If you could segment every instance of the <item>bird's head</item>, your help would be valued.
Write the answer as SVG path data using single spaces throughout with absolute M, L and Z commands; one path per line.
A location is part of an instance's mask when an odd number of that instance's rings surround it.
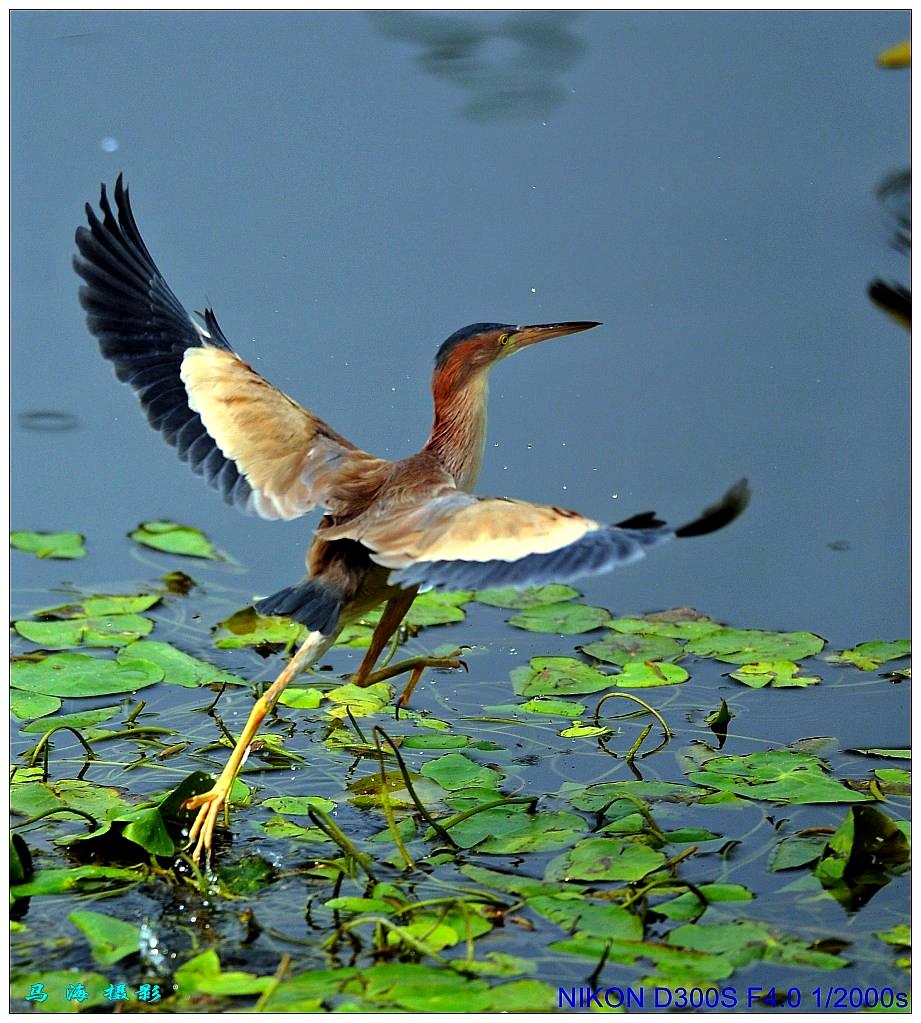
M 445 340 L 436 354 L 435 367 L 436 376 L 444 372 L 457 379 L 491 367 L 494 363 L 518 350 L 548 339 L 589 329 L 601 324 L 593 321 L 575 321 L 536 325 L 519 325 L 499 323 L 476 323 L 463 327 Z

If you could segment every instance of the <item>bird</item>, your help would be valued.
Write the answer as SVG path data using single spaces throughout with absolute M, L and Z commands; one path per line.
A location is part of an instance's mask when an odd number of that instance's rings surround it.
M 478 321 L 452 333 L 437 350 L 432 381 L 434 416 L 430 435 L 419 452 L 395 461 L 368 454 L 256 372 L 233 349 L 210 307 L 192 317 L 165 281 L 139 231 L 121 173 L 113 189 L 114 208 L 103 182 L 97 211 L 85 203 L 86 222 L 76 228 L 74 266 L 83 283 L 78 291 L 88 327 L 119 380 L 132 386 L 149 421 L 185 462 L 233 507 L 264 519 L 294 520 L 319 505 L 323 512 L 306 555 L 306 574 L 299 581 L 254 603 L 260 615 L 282 615 L 307 627 L 309 633 L 272 684 L 258 697 L 227 763 L 210 790 L 186 801 L 187 810 L 198 811 L 188 835 L 194 861 L 210 856 L 218 817 L 257 731 L 289 682 L 333 644 L 343 628 L 383 604 L 383 611 L 353 682 L 368 685 L 377 659 L 395 633 L 420 589 L 526 587 L 602 573 L 634 561 L 665 541 L 709 534 L 733 521 L 748 504 L 751 489 L 743 478 L 694 520 L 674 529 L 648 511 L 611 526 L 556 506 L 474 494 L 485 448 L 487 388 L 490 369 L 509 356 L 548 340 L 599 327 L 599 322 L 579 320 L 530 325 Z

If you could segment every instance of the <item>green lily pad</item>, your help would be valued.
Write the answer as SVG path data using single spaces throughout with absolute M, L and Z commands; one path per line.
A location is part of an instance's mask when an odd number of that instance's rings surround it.
M 145 640 L 133 643 L 122 652 L 123 657 L 142 660 L 153 664 L 163 672 L 163 682 L 190 688 L 214 684 L 247 685 L 246 681 L 235 675 L 223 671 L 204 661 L 187 654 L 166 642 Z
M 730 792 L 752 799 L 767 800 L 785 803 L 851 803 L 870 799 L 868 795 L 850 789 L 828 775 L 821 760 L 809 754 L 786 751 L 768 751 L 748 755 L 719 757 L 705 762 L 700 770 L 687 775 L 692 782 L 726 792 Z
M 20 885 L 14 885 L 11 890 L 15 898 L 35 897 L 42 895 L 77 894 L 99 893 L 116 890 L 124 887 L 126 883 L 134 884 L 144 879 L 144 873 L 135 869 L 109 867 L 94 865 L 77 865 L 71 867 L 38 871 L 30 880 Z
M 239 861 L 219 867 L 217 873 L 223 888 L 232 895 L 241 896 L 253 895 L 268 885 L 275 876 L 276 871 L 272 864 L 260 855 L 254 854 L 243 857 Z
M 294 709 L 314 709 L 320 706 L 324 696 L 323 691 L 313 688 L 292 688 L 288 687 L 281 695 L 278 701 L 281 705 Z
M 437 591 L 433 590 L 418 595 L 411 606 L 405 619 L 406 624 L 419 627 L 427 627 L 458 622 L 464 620 L 465 614 L 460 606 L 472 600 L 473 591 Z
M 62 726 L 67 726 L 77 729 L 89 728 L 112 718 L 122 709 L 120 705 L 106 707 L 36 720 L 22 727 L 23 732 L 33 734 L 43 734 L 55 728 Z
M 738 664 L 785 659 L 794 661 L 819 653 L 826 642 L 818 636 L 807 632 L 774 632 L 721 628 L 690 640 L 687 645 L 687 652 L 700 656 Z
M 847 752 L 886 758 L 907 759 L 911 759 L 911 748 L 865 748 L 863 749 L 851 749 Z
M 465 939 L 468 929 L 472 940 L 492 930 L 492 924 L 474 912 L 463 913 L 456 910 L 450 910 L 446 913 L 424 912 L 415 912 L 410 921 L 402 926 L 402 930 L 421 942 L 430 953 L 436 953 L 458 944 Z M 403 942 L 402 936 L 392 932 L 388 935 L 388 944 L 395 947 Z
M 617 881 L 636 881 L 658 868 L 665 862 L 665 855 L 640 843 L 612 838 L 590 838 L 582 841 L 571 850 L 553 859 L 548 865 L 545 875 L 546 880 Z
M 845 663 L 852 664 L 860 670 L 876 670 L 882 663 L 910 656 L 911 646 L 909 639 L 890 642 L 876 641 L 859 644 L 855 648 L 843 651 L 829 656 L 828 660 L 833 663 Z
M 218 555 L 214 547 L 202 531 L 170 521 L 161 520 L 142 523 L 136 530 L 129 534 L 132 539 L 145 546 L 168 553 L 205 559 L 218 559 Z
M 174 979 L 179 990 L 219 996 L 239 996 L 260 994 L 272 985 L 273 981 L 271 977 L 258 977 L 254 974 L 238 971 L 222 971 L 217 953 L 213 949 L 209 949 L 192 958 L 176 969 Z
M 784 659 L 768 661 L 759 661 L 743 664 L 737 671 L 730 673 L 730 677 L 753 688 L 763 688 L 769 686 L 777 688 L 798 688 L 818 684 L 822 680 L 816 676 L 799 676 L 800 667 L 796 662 Z
M 911 947 L 911 928 L 909 924 L 897 924 L 888 930 L 883 932 L 874 932 L 874 936 L 888 944 L 898 946 Z
M 38 661 L 14 661 L 11 668 L 11 684 L 14 688 L 40 694 L 61 697 L 86 697 L 132 692 L 154 684 L 163 678 L 163 670 L 146 660 L 119 658 L 114 661 L 83 654 L 60 653 L 50 655 Z
M 36 617 L 71 618 L 100 617 L 111 615 L 134 614 L 150 609 L 162 599 L 159 593 L 136 594 L 94 595 L 74 601 L 42 608 L 31 612 Z
M 513 804 L 485 810 L 449 827 L 450 836 L 463 849 L 476 848 L 477 852 L 497 854 L 519 854 L 557 849 L 570 844 L 585 831 L 585 821 L 575 814 L 560 812 L 529 813 L 525 805 Z
M 537 696 L 520 705 L 516 709 L 527 713 L 557 716 L 575 720 L 585 713 L 585 705 L 571 701 L 559 700 L 546 697 Z
M 561 737 L 568 738 L 591 738 L 600 736 L 610 734 L 611 730 L 608 726 L 584 725 L 580 720 L 574 720 L 571 726 L 562 730 L 558 733 Z
M 438 783 L 442 788 L 452 791 L 474 787 L 495 789 L 504 778 L 502 773 L 485 766 L 481 766 L 460 753 L 449 753 L 437 759 L 426 763 L 420 769 L 422 774 Z
M 709 925 L 701 924 L 686 924 L 669 933 L 667 943 L 699 952 L 727 956 L 735 965 L 742 966 L 756 960 L 832 970 L 847 966 L 847 961 L 839 956 L 815 949 L 805 942 L 792 937 L 775 935 L 766 925 L 755 921 L 739 921 L 734 923 Z
M 605 662 L 620 665 L 633 661 L 671 661 L 679 659 L 684 653 L 684 647 L 673 639 L 667 637 L 613 632 L 611 635 L 581 647 L 582 652 Z
M 316 844 L 330 841 L 328 835 L 319 828 L 302 826 L 281 816 L 276 816 L 257 825 L 258 829 L 270 837 L 278 839 L 295 839 Z
M 768 869 L 774 872 L 803 867 L 816 861 L 822 853 L 826 844 L 826 837 L 819 835 L 809 836 L 791 836 L 778 842 L 773 851 Z
M 114 614 L 106 616 L 49 621 L 34 621 L 22 620 L 14 622 L 15 631 L 24 638 L 46 649 L 64 649 L 78 646 L 103 647 L 122 647 L 150 633 L 154 624 L 151 619 L 135 614 Z
M 273 616 L 269 617 L 259 615 L 252 606 L 240 610 L 221 622 L 216 627 L 215 646 L 226 649 L 237 649 L 249 646 L 259 646 L 263 644 L 285 648 L 300 644 L 307 637 L 309 630 L 304 626 L 285 618 Z
M 94 959 L 103 966 L 110 966 L 124 958 L 139 951 L 140 939 L 140 931 L 138 927 L 116 918 L 92 911 L 74 911 L 68 915 L 68 919 L 83 933 L 89 943 Z
M 79 559 L 86 555 L 83 536 L 75 532 L 44 533 L 40 532 L 16 531 L 10 533 L 10 545 L 15 549 L 33 554 L 40 558 L 65 559 Z
M 541 656 L 531 658 L 528 667 L 518 667 L 512 670 L 511 677 L 516 694 L 527 697 L 589 694 L 610 688 L 615 684 L 613 677 L 605 674 L 574 658 L 559 656 Z
M 32 777 L 28 772 L 18 772 L 10 789 L 10 808 L 12 813 L 29 818 L 60 808 L 74 808 L 100 821 L 104 819 L 111 813 L 126 809 L 128 806 L 117 789 L 93 784 L 84 780 L 64 779 L 51 783 L 36 781 L 18 781 L 19 776 Z M 81 821 L 85 819 L 77 815 L 62 812 L 56 819 Z
M 590 902 L 582 896 L 538 895 L 527 899 L 527 907 L 565 930 L 575 930 L 586 936 L 601 938 L 612 938 L 630 941 L 641 941 L 643 937 L 643 923 L 641 918 L 622 907 L 611 904 Z
M 467 747 L 472 743 L 469 736 L 442 733 L 433 733 L 431 734 L 410 735 L 403 738 L 403 747 L 410 749 L 458 749 Z
M 563 634 L 575 634 L 593 631 L 610 621 L 610 612 L 603 608 L 590 606 L 578 603 L 565 602 L 556 604 L 531 606 L 509 619 L 510 624 L 529 631 Z
M 550 584 L 543 586 L 523 589 L 501 588 L 479 591 L 475 595 L 476 601 L 490 606 L 512 609 L 523 609 L 561 603 L 579 596 L 579 592 L 571 587 L 561 584 Z
M 658 616 L 654 615 L 640 618 L 630 617 L 615 619 L 608 623 L 608 627 L 618 632 L 687 640 L 696 639 L 724 628 L 721 624 L 699 615 L 692 613 L 687 615 L 667 613 Z
M 31 720 L 43 717 L 53 713 L 61 707 L 61 700 L 55 697 L 25 691 L 13 690 L 10 694 L 10 708 L 13 715 L 21 720 Z
M 588 786 L 572 783 L 564 783 L 560 791 L 561 798 L 566 799 L 577 809 L 593 813 L 604 811 L 608 817 L 618 817 L 637 809 L 637 802 L 648 800 L 666 800 L 674 802 L 689 802 L 703 793 L 702 789 L 678 783 L 649 780 L 598 783 Z
M 361 687 L 348 683 L 327 692 L 325 696 L 334 706 L 328 709 L 329 716 L 339 720 L 347 717 L 349 712 L 355 717 L 373 716 L 387 707 L 392 696 L 392 689 L 387 683 L 379 682 L 371 686 Z
M 263 805 L 281 814 L 290 815 L 307 815 L 312 807 L 328 814 L 334 810 L 336 805 L 333 801 L 317 796 L 281 796 L 279 797 L 271 797 L 263 801 Z
M 689 891 L 675 898 L 655 905 L 655 912 L 675 920 L 692 920 L 701 915 L 710 903 L 752 901 L 753 895 L 745 886 L 734 883 L 707 883 L 696 886 L 707 901 L 703 904 L 695 892 Z
M 689 673 L 681 666 L 665 662 L 661 663 L 652 661 L 646 662 L 639 662 L 631 661 L 624 664 L 621 672 L 609 677 L 613 685 L 620 689 L 651 688 L 679 684 L 688 681 Z

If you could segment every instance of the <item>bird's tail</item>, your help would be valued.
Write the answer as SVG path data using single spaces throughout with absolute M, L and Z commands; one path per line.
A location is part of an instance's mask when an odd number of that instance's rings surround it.
M 318 579 L 306 578 L 297 584 L 286 588 L 258 601 L 254 605 L 259 614 L 285 616 L 325 636 L 334 634 L 343 604 L 342 595 Z

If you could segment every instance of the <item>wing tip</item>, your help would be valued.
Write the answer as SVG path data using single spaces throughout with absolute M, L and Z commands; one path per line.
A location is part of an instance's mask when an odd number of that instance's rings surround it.
M 726 492 L 719 501 L 705 509 L 697 518 L 675 530 L 676 537 L 683 538 L 706 535 L 722 528 L 734 521 L 745 509 L 749 504 L 752 492 L 747 478 L 743 477 Z

